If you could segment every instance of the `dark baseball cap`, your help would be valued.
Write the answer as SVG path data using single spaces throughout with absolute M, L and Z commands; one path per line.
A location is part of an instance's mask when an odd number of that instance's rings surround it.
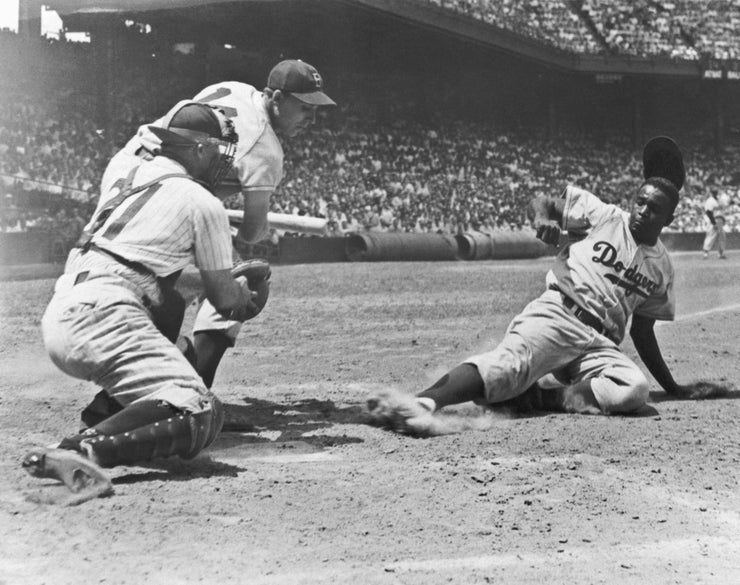
M 686 173 L 682 153 L 676 142 L 668 136 L 657 136 L 650 139 L 643 148 L 643 175 L 646 180 L 655 177 L 661 177 L 670 180 L 675 186 L 677 190 L 681 189 L 685 181 Z
M 274 90 L 279 90 L 289 93 L 305 103 L 317 106 L 336 106 L 335 102 L 322 91 L 323 85 L 322 77 L 314 67 L 300 60 L 284 60 L 277 64 L 271 71 L 268 77 L 267 86 Z

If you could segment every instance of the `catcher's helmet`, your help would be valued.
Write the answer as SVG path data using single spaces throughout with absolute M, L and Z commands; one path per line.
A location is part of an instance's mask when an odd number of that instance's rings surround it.
M 675 141 L 669 137 L 665 136 L 657 136 L 648 141 L 643 150 L 643 174 L 645 179 L 656 177 L 661 177 L 670 180 L 675 186 L 677 190 L 681 189 L 685 181 L 686 174 L 682 155 L 681 151 Z
M 192 102 L 183 106 L 172 118 L 166 129 L 155 126 L 148 126 L 149 130 L 160 140 L 163 146 L 186 146 L 194 144 L 208 144 L 218 146 L 219 156 L 208 171 L 207 176 L 195 178 L 202 179 L 211 188 L 215 188 L 228 173 L 233 165 L 238 136 L 235 130 L 233 122 L 218 108 L 205 104 Z

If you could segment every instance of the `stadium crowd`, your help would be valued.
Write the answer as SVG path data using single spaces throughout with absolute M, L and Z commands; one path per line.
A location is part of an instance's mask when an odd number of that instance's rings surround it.
M 273 211 L 327 217 L 335 234 L 364 230 L 392 230 L 455 233 L 474 230 L 521 229 L 526 223 L 525 204 L 532 196 L 575 183 L 592 190 L 608 201 L 625 204 L 635 188 L 640 166 L 639 154 L 620 137 L 596 144 L 587 137 L 575 134 L 549 141 L 542 132 L 499 127 L 481 121 L 471 122 L 443 115 L 423 119 L 398 111 L 387 122 L 372 115 L 372 109 L 356 99 L 314 129 L 286 146 L 285 178 L 274 199 Z M 13 231 L 53 227 L 73 242 L 72 232 L 81 229 L 77 218 L 90 216 L 104 166 L 112 152 L 105 130 L 93 124 L 94 99 L 78 76 L 62 69 L 42 76 L 6 71 L 9 82 L 0 86 L 0 182 L 6 194 L 0 202 L 0 230 Z M 114 143 L 122 144 L 140 124 L 154 118 L 169 105 L 199 89 L 197 80 L 189 80 L 176 69 L 151 71 L 141 60 L 132 59 L 130 68 L 122 67 L 120 87 L 126 90 L 117 100 Z M 734 166 L 730 157 L 709 156 L 688 146 L 686 153 L 690 173 L 673 230 L 702 231 L 706 224 L 701 206 L 710 187 L 717 187 L 735 201 L 738 192 L 733 180 Z M 39 63 L 53 50 L 56 60 L 75 63 L 88 73 L 94 68 L 84 49 L 69 43 L 51 43 L 40 48 Z M 540 7 L 554 31 L 559 18 L 577 24 L 573 17 L 553 7 L 564 3 L 543 0 L 516 4 Z M 728 230 L 740 230 L 740 209 L 734 203 L 727 224 Z M 515 18 L 514 2 L 490 3 Z M 40 192 L 56 195 L 40 204 L 30 194 Z M 585 0 L 578 5 L 587 11 L 604 2 Z M 13 47 L 14 35 L 3 33 L 0 42 Z M 531 26 L 532 18 L 521 18 L 520 27 Z M 485 1 L 463 3 L 481 9 Z M 540 33 L 551 28 L 536 20 Z M 239 207 L 237 199 L 225 202 L 229 207 Z
M 693 60 L 704 58 L 723 60 L 737 59 L 740 55 L 740 42 L 736 33 L 740 24 L 740 2 L 736 0 L 458 0 L 424 0 L 442 8 L 461 13 L 496 27 L 544 42 L 564 51 L 592 54 L 606 53 L 645 57 L 666 57 L 674 59 Z
M 331 217 L 348 231 L 371 229 L 456 233 L 473 230 L 520 229 L 526 224 L 525 206 L 533 195 L 562 189 L 567 183 L 577 184 L 625 207 L 636 187 L 642 164 L 639 154 L 622 141 L 616 140 L 597 145 L 586 139 L 552 141 L 510 131 L 504 133 L 477 123 L 455 122 L 432 126 L 402 120 L 385 132 L 368 128 L 362 132 L 344 130 L 312 132 L 290 150 L 286 166 L 287 174 L 275 202 L 275 211 Z M 737 197 L 731 157 L 715 157 L 698 150 L 686 149 L 687 163 L 691 170 L 673 229 L 677 231 L 701 231 L 706 227 L 702 205 L 710 187 L 716 187 L 734 201 Z M 740 231 L 740 207 L 733 205 L 727 224 L 729 230 Z
M 376 126 L 368 122 L 314 130 L 286 147 L 286 176 L 274 199 L 273 211 L 330 218 L 340 233 L 368 229 L 456 233 L 469 230 L 520 229 L 526 222 L 524 206 L 532 196 L 575 183 L 592 190 L 605 199 L 626 205 L 640 168 L 639 156 L 628 145 L 615 140 L 598 147 L 586 139 L 553 142 L 527 134 L 502 132 L 482 124 L 459 121 L 432 125 L 401 119 L 390 127 Z M 13 156 L 3 157 L 5 186 L 8 196 L 6 202 L 22 206 L 30 185 L 38 189 L 42 182 L 69 176 L 71 188 L 54 187 L 70 211 L 86 212 L 94 199 L 106 157 L 103 145 L 95 150 L 96 132 L 83 121 L 60 142 L 56 124 L 71 129 L 75 116 L 60 120 L 48 113 L 26 119 L 26 128 L 17 134 L 0 132 L 0 148 Z M 709 187 L 716 186 L 735 197 L 731 161 L 687 151 L 691 172 L 674 229 L 685 231 L 703 230 L 704 220 L 701 205 Z M 28 120 L 43 120 L 48 131 L 37 133 L 33 143 L 12 138 L 36 133 Z M 728 222 L 728 230 L 740 230 L 740 215 L 735 211 Z M 50 216 L 56 215 L 61 203 L 50 207 Z M 229 207 L 239 207 L 239 200 L 228 201 Z M 43 169 L 40 182 L 33 173 Z

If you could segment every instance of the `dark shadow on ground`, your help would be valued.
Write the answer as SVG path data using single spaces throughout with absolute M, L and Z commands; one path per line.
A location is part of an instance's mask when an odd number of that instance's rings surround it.
M 345 435 L 323 434 L 321 430 L 327 430 L 338 424 L 363 424 L 366 419 L 361 406 L 338 407 L 330 400 L 307 399 L 288 403 L 278 403 L 244 396 L 242 404 L 229 403 L 225 405 L 225 420 L 222 434 L 227 435 L 237 433 L 242 435 L 244 441 L 263 442 L 267 441 L 276 442 L 302 441 L 321 448 L 338 445 L 362 442 L 362 439 Z
M 555 415 L 570 415 L 574 414 L 554 411 L 534 410 L 519 410 L 509 407 L 488 407 L 494 412 L 500 414 L 505 414 L 512 418 L 528 418 L 545 417 Z M 638 417 L 649 417 L 659 415 L 659 411 L 654 407 L 649 404 L 647 404 L 635 412 L 621 414 L 615 416 Z M 593 416 L 591 415 L 578 415 L 581 416 Z
M 358 406 L 340 408 L 328 400 L 307 399 L 289 403 L 277 403 L 245 396 L 242 403 L 228 403 L 224 405 L 225 413 L 224 428 L 212 445 L 192 460 L 183 460 L 177 457 L 157 460 L 147 464 L 135 466 L 144 469 L 116 477 L 112 480 L 115 485 L 121 485 L 152 481 L 187 481 L 201 477 L 235 477 L 247 468 L 220 461 L 220 458 L 276 457 L 317 453 L 328 447 L 363 442 L 361 438 L 327 433 L 335 424 L 361 424 L 365 422 L 362 408 Z
M 650 404 L 646 404 L 638 410 L 634 412 L 625 414 L 622 416 L 633 417 L 650 417 L 659 416 L 660 414 L 656 408 Z
M 663 391 L 650 392 L 649 401 L 654 403 L 671 402 L 697 402 L 709 400 L 735 400 L 740 399 L 740 390 L 728 390 L 727 392 L 721 395 L 704 398 L 688 398 L 671 395 Z
M 112 479 L 113 485 L 122 485 L 153 481 L 189 481 L 197 478 L 210 477 L 237 477 L 239 473 L 247 469 L 238 466 L 217 461 L 210 458 L 207 453 L 192 460 L 183 460 L 176 457 L 169 459 L 156 460 L 150 463 L 137 466 L 148 469 L 148 471 L 134 472 L 119 476 Z

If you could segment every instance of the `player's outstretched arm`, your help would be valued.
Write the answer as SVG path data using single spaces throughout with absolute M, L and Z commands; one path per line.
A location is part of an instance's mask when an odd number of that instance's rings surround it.
M 630 334 L 638 354 L 651 374 L 666 392 L 676 398 L 693 400 L 722 397 L 728 393 L 728 388 L 722 385 L 711 382 L 701 381 L 683 385 L 677 384 L 662 356 L 654 331 L 655 320 L 634 314 Z
M 670 394 L 680 394 L 680 387 L 675 381 L 669 369 L 662 356 L 654 330 L 655 320 L 635 314 L 632 319 L 630 334 L 639 356 L 651 374 L 666 392 Z

